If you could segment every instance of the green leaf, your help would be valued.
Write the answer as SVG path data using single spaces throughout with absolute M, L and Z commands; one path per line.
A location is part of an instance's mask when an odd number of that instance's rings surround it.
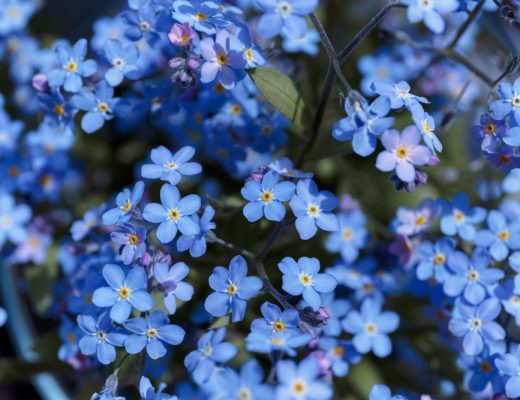
M 283 114 L 292 122 L 296 132 L 299 136 L 304 137 L 307 123 L 308 114 L 303 100 L 300 94 L 297 90 L 290 77 L 279 71 L 271 68 L 257 68 L 249 71 L 249 73 L 254 82 L 268 102 L 272 104 L 275 108 Z

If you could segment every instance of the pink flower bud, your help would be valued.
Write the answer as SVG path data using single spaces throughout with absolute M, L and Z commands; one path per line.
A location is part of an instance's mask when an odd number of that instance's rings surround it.
M 182 47 L 186 47 L 190 45 L 193 37 L 193 32 L 191 28 L 187 22 L 182 24 L 174 24 L 168 36 L 170 40 L 174 45 Z
M 33 76 L 32 81 L 32 85 L 35 90 L 39 92 L 44 92 L 48 91 L 49 88 L 48 83 L 48 79 L 46 75 L 42 74 L 37 74 Z

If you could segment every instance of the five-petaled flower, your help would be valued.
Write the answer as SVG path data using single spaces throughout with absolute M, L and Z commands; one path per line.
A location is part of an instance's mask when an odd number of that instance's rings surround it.
M 268 220 L 275 221 L 280 221 L 284 218 L 286 211 L 283 203 L 289 201 L 294 194 L 295 186 L 294 182 L 286 181 L 279 182 L 280 175 L 273 171 L 268 171 L 263 177 L 261 183 L 256 182 L 252 180 L 247 182 L 241 191 L 243 197 L 249 201 L 243 209 L 243 213 L 249 222 L 254 222 L 265 216 Z
M 135 354 L 141 352 L 145 347 L 149 357 L 154 360 L 162 357 L 166 355 L 167 349 L 162 342 L 172 345 L 178 345 L 183 341 L 185 333 L 184 329 L 174 324 L 169 324 L 169 320 L 162 310 L 155 310 L 146 318 L 140 317 L 128 320 L 124 324 L 124 328 L 133 333 L 124 340 L 125 350 L 130 354 Z
M 133 267 L 126 275 L 122 268 L 114 264 L 108 264 L 103 267 L 102 273 L 105 280 L 109 286 L 96 289 L 93 294 L 92 301 L 97 307 L 110 307 L 110 317 L 114 322 L 123 323 L 129 318 L 133 308 L 142 312 L 150 310 L 154 304 L 152 296 L 148 293 L 147 288 L 148 281 L 145 270 L 141 267 Z
M 215 291 L 207 297 L 205 304 L 205 308 L 211 315 L 219 317 L 226 315 L 231 309 L 232 317 L 232 322 L 236 322 L 241 321 L 244 317 L 246 310 L 247 301 L 256 295 L 262 287 L 262 282 L 258 277 L 252 276 L 247 277 L 247 272 L 248 268 L 245 259 L 239 255 L 232 258 L 229 269 L 219 266 L 215 267 L 209 279 L 209 285 Z
M 173 185 L 177 185 L 183 176 L 189 176 L 199 174 L 202 170 L 201 164 L 194 162 L 189 162 L 195 154 L 195 149 L 191 146 L 185 146 L 180 149 L 173 155 L 164 145 L 151 150 L 151 159 L 154 164 L 146 164 L 141 167 L 141 174 L 144 178 L 153 179 L 160 179 Z
M 331 232 L 339 230 L 339 224 L 337 216 L 330 212 L 337 207 L 338 201 L 336 197 L 329 191 L 319 191 L 315 181 L 308 179 L 298 181 L 296 188 L 296 193 L 289 202 L 291 208 L 296 217 L 296 227 L 301 239 L 306 240 L 312 238 L 316 233 L 318 228 Z
M 382 302 L 373 298 L 367 298 L 362 302 L 360 313 L 356 310 L 351 311 L 343 321 L 342 325 L 344 330 L 354 335 L 353 340 L 353 344 L 358 352 L 364 354 L 373 351 L 376 356 L 381 357 L 385 357 L 389 355 L 392 349 L 392 345 L 388 334 L 396 330 L 399 324 L 399 317 L 396 313 L 387 311 L 381 312 Z
M 283 275 L 283 282 L 282 286 L 285 291 L 292 295 L 302 295 L 304 299 L 314 311 L 318 310 L 321 304 L 321 300 L 320 293 L 328 293 L 333 291 L 337 285 L 337 281 L 332 275 L 325 273 L 319 273 L 320 265 L 318 258 L 301 257 L 297 261 L 290 257 L 285 257 L 278 265 L 279 268 Z
M 384 132 L 380 138 L 386 150 L 377 155 L 376 167 L 382 171 L 386 172 L 395 170 L 397 177 L 404 182 L 413 182 L 416 177 L 415 165 L 424 165 L 428 163 L 432 154 L 431 150 L 425 146 L 419 144 L 421 139 L 421 135 L 415 126 L 409 126 L 403 130 L 401 134 L 395 130 L 389 130 Z
M 172 241 L 180 230 L 181 234 L 192 235 L 199 233 L 200 229 L 199 225 L 190 216 L 197 212 L 202 204 L 199 195 L 191 194 L 181 199 L 179 191 L 175 186 L 168 184 L 164 184 L 160 192 L 161 204 L 157 203 L 150 203 L 146 205 L 143 211 L 143 218 L 147 221 L 159 224 L 156 234 L 161 243 L 168 243 Z

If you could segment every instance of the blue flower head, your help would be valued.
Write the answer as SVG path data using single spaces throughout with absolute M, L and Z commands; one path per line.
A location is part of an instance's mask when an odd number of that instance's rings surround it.
M 302 179 L 308 179 L 312 178 L 314 174 L 311 172 L 304 172 L 294 168 L 293 162 L 288 158 L 285 157 L 278 160 L 271 162 L 268 166 L 268 168 L 287 178 Z
M 495 364 L 499 371 L 501 375 L 505 376 L 507 380 L 505 387 L 506 394 L 510 398 L 515 398 L 520 397 L 520 346 L 518 346 L 509 353 L 503 354 L 499 358 L 495 360 Z
M 448 14 L 456 11 L 459 7 L 459 2 L 456 0 L 404 0 L 403 3 L 408 6 L 407 11 L 407 18 L 410 23 L 416 23 L 422 21 L 434 33 L 439 34 L 443 32 L 445 28 L 445 22 L 441 14 Z
M 221 317 L 232 311 L 232 322 L 237 322 L 243 320 L 246 310 L 247 301 L 256 295 L 262 287 L 262 281 L 256 276 L 247 277 L 247 264 L 245 260 L 242 256 L 235 256 L 230 263 L 229 269 L 219 266 L 215 268 L 209 279 L 209 285 L 215 291 L 206 298 L 205 305 L 206 310 L 212 315 L 217 317 Z
M 164 146 L 159 146 L 151 151 L 151 158 L 154 164 L 146 164 L 141 167 L 141 174 L 144 178 L 153 179 L 160 179 L 173 185 L 177 185 L 183 176 L 189 176 L 199 174 L 202 170 L 202 166 L 198 163 L 189 161 L 195 155 L 195 149 L 191 146 L 187 146 L 183 147 L 173 154 Z
M 493 321 L 500 315 L 501 307 L 500 302 L 496 299 L 490 298 L 485 300 L 477 306 L 465 303 L 462 301 L 457 302 L 453 312 L 453 316 L 449 324 L 449 329 L 455 336 L 464 337 L 463 342 L 463 348 L 466 354 L 474 356 L 479 354 L 484 350 L 484 346 L 503 339 L 505 336 L 505 331 L 499 324 Z
M 402 107 L 406 107 L 413 114 L 422 110 L 421 103 L 428 103 L 427 99 L 410 93 L 411 89 L 410 85 L 406 81 L 401 81 L 397 83 L 388 83 L 377 81 L 372 83 L 371 88 L 377 94 L 390 100 L 390 105 L 391 109 L 401 109 Z
M 125 76 L 130 77 L 136 77 L 139 70 L 137 63 L 139 56 L 139 52 L 137 47 L 135 44 L 131 43 L 125 46 L 117 39 L 110 39 L 105 42 L 104 49 L 104 54 L 111 67 L 105 72 L 105 79 L 110 86 L 117 86 L 121 84 Z
M 119 230 L 110 234 L 112 241 L 121 246 L 120 250 L 121 254 L 121 258 L 124 264 L 127 265 L 131 264 L 133 261 L 142 257 L 146 249 L 146 228 L 142 227 L 135 227 L 129 223 L 125 223 L 120 226 Z
M 499 261 L 504 261 L 509 254 L 509 249 L 514 250 L 520 248 L 520 223 L 516 222 L 510 223 L 506 220 L 506 216 L 500 211 L 493 210 L 488 213 L 487 221 L 488 229 L 485 229 L 478 231 L 474 239 L 476 245 L 488 248 L 490 253 L 494 260 Z
M 297 261 L 290 257 L 285 257 L 278 265 L 279 268 L 283 275 L 283 289 L 288 293 L 295 296 L 302 295 L 304 299 L 314 311 L 318 310 L 321 304 L 321 300 L 320 293 L 330 293 L 337 287 L 337 281 L 332 275 L 325 273 L 319 273 L 320 265 L 319 260 L 315 258 L 302 257 Z
M 177 242 L 177 249 L 179 252 L 183 252 L 189 249 L 189 252 L 192 257 L 200 257 L 206 253 L 207 245 L 206 237 L 211 237 L 213 234 L 212 230 L 216 228 L 216 224 L 212 222 L 215 212 L 212 206 L 206 206 L 201 217 L 195 214 L 193 215 L 193 219 L 197 222 L 200 228 L 200 232 L 198 234 L 190 235 L 181 235 Z
M 385 148 L 378 156 L 376 162 L 376 168 L 384 172 L 394 171 L 400 180 L 407 183 L 416 181 L 416 166 L 426 165 L 429 161 L 432 155 L 432 151 L 427 147 L 419 144 L 421 136 L 416 126 L 411 125 L 403 130 L 401 134 L 395 130 L 388 130 L 383 133 L 381 137 L 381 141 Z
M 451 236 L 458 234 L 462 239 L 470 241 L 475 237 L 476 230 L 474 225 L 480 223 L 485 219 L 486 215 L 485 209 L 478 207 L 470 207 L 469 198 L 465 193 L 458 193 L 453 198 L 452 204 L 445 200 L 441 200 L 440 204 L 442 208 L 442 216 L 440 222 L 440 226 L 442 233 Z
M 377 139 L 382 133 L 393 126 L 395 119 L 387 116 L 390 110 L 390 100 L 386 97 L 381 97 L 369 104 L 358 92 L 357 95 L 350 95 L 345 102 L 345 109 L 347 116 L 334 124 L 331 136 L 340 141 L 352 140 L 353 151 L 357 154 L 363 156 L 367 156 L 371 154 L 375 151 Z
M 286 211 L 283 203 L 290 200 L 294 193 L 295 187 L 295 183 L 288 181 L 279 182 L 280 175 L 273 171 L 268 171 L 263 177 L 261 183 L 256 182 L 252 180 L 247 182 L 241 191 L 243 197 L 249 201 L 243 209 L 244 216 L 251 222 L 255 222 L 264 216 L 269 220 L 274 221 L 281 221 L 285 216 Z
M 324 381 L 320 380 L 321 370 L 317 360 L 312 357 L 307 357 L 298 364 L 291 360 L 282 360 L 277 362 L 276 367 L 276 373 L 279 383 L 276 389 L 276 399 L 305 400 L 313 400 L 317 399 L 324 400 L 328 400 L 332 398 L 333 394 L 332 388 Z
M 114 361 L 116 356 L 115 346 L 121 347 L 127 335 L 119 332 L 112 327 L 111 319 L 108 315 L 108 312 L 103 312 L 96 320 L 93 316 L 87 315 L 79 315 L 77 318 L 78 326 L 87 334 L 81 338 L 79 342 L 79 347 L 82 353 L 86 355 L 92 355 L 96 354 L 97 359 L 103 364 L 107 365 Z
M 92 301 L 97 307 L 110 307 L 110 318 L 117 323 L 124 323 L 129 317 L 133 308 L 142 312 L 150 310 L 154 304 L 153 298 L 147 291 L 147 278 L 145 270 L 141 267 L 133 267 L 126 276 L 122 268 L 114 264 L 108 264 L 103 267 L 102 273 L 105 280 L 109 286 L 99 288 L 94 291 Z
M 63 43 L 58 44 L 55 48 L 59 64 L 58 68 L 51 71 L 48 76 L 48 82 L 50 87 L 57 88 L 63 85 L 64 90 L 71 93 L 76 93 L 82 88 L 83 84 L 82 78 L 90 77 L 96 72 L 97 66 L 94 60 L 85 60 L 87 49 L 87 39 L 79 39 L 72 47 Z
M 106 121 L 113 119 L 116 107 L 120 99 L 113 97 L 114 89 L 104 80 L 97 83 L 95 93 L 88 91 L 83 91 L 73 96 L 72 103 L 80 110 L 86 111 L 81 120 L 81 128 L 87 133 L 92 133 L 102 128 Z
M 239 40 L 226 30 L 219 30 L 214 40 L 210 37 L 205 37 L 200 44 L 202 55 L 205 61 L 201 68 L 201 74 L 200 79 L 202 83 L 210 83 L 216 80 L 226 89 L 230 90 L 235 88 L 237 82 L 244 77 L 244 69 L 246 65 L 246 61 L 243 53 L 234 49 L 237 47 L 232 45 L 233 41 Z
M 116 196 L 116 203 L 117 207 L 111 209 L 105 212 L 102 216 L 102 220 L 105 225 L 119 224 L 123 222 L 127 222 L 131 218 L 133 213 L 142 197 L 144 190 L 144 183 L 141 181 L 136 182 L 131 192 L 128 188 L 126 188 Z
M 155 278 L 160 285 L 161 289 L 164 293 L 164 304 L 169 314 L 174 314 L 176 310 L 176 305 L 177 299 L 184 301 L 189 301 L 192 297 L 194 289 L 191 285 L 182 280 L 189 274 L 189 267 L 184 262 L 178 262 L 169 268 L 167 264 L 163 263 L 155 263 L 153 269 Z
M 168 319 L 162 310 L 155 310 L 146 318 L 139 317 L 129 320 L 124 323 L 125 328 L 132 333 L 124 341 L 125 350 L 130 354 L 136 354 L 142 351 L 146 347 L 147 354 L 151 359 L 155 360 L 162 357 L 167 354 L 167 349 L 164 344 L 177 345 L 183 341 L 185 332 L 182 328 L 176 325 L 170 324 Z
M 212 34 L 216 33 L 216 27 L 222 27 L 226 22 L 221 13 L 221 10 L 218 4 L 212 1 L 196 0 L 186 1 L 188 0 L 175 0 L 173 3 L 173 7 L 172 18 L 181 23 L 187 23 L 194 29 L 200 32 L 208 34 Z
M 365 246 L 367 239 L 368 233 L 365 227 L 366 223 L 366 217 L 362 212 L 357 210 L 350 213 L 343 213 L 338 215 L 339 227 L 339 231 L 331 233 L 325 244 L 328 251 L 340 253 L 344 261 L 348 263 L 355 261 L 359 254 L 359 250 Z
M 337 216 L 330 212 L 337 207 L 338 201 L 336 197 L 330 192 L 326 191 L 319 191 L 315 181 L 308 179 L 297 182 L 296 193 L 289 202 L 289 204 L 296 218 L 296 228 L 302 240 L 306 240 L 312 238 L 317 232 L 318 227 L 323 230 L 331 232 L 339 230 L 339 224 Z
M 0 13 L 0 36 L 6 37 L 8 34 L 23 30 L 36 9 L 36 4 L 32 2 L 21 1 L 17 0 L 6 0 L 2 2 L 2 9 Z
M 160 192 L 161 204 L 157 203 L 151 203 L 146 205 L 143 211 L 143 218 L 147 221 L 160 224 L 156 232 L 157 237 L 161 243 L 170 243 L 176 236 L 178 231 L 187 235 L 194 235 L 200 233 L 200 227 L 191 216 L 198 211 L 201 205 L 201 201 L 199 196 L 192 194 L 181 199 L 179 191 L 175 186 L 168 184 L 164 184 Z
M 318 0 L 255 0 L 253 4 L 264 13 L 260 19 L 257 29 L 260 35 L 265 38 L 271 38 L 277 35 L 283 30 L 288 34 L 297 38 L 303 37 L 307 32 L 307 24 L 304 17 L 315 10 L 318 4 Z
M 463 253 L 459 251 L 455 251 L 449 256 L 447 264 L 451 273 L 445 277 L 443 288 L 445 293 L 449 296 L 456 297 L 462 295 L 465 300 L 471 304 L 476 305 L 483 301 L 489 290 L 505 275 L 502 270 L 495 268 L 489 268 L 490 259 L 489 254 L 484 248 L 476 248 L 472 255 L 471 260 Z
M 27 235 L 26 225 L 32 217 L 32 210 L 28 205 L 22 204 L 16 205 L 14 197 L 12 195 L 5 193 L 0 193 L 0 249 L 2 248 L 7 240 L 15 244 L 19 244 L 23 242 Z
M 232 369 L 227 368 L 218 373 L 215 378 L 215 383 L 218 395 L 224 398 L 235 399 L 246 398 L 262 400 L 272 400 L 274 395 L 274 391 L 270 384 L 263 384 L 263 370 L 257 360 L 251 359 L 244 363 L 241 368 L 239 374 Z
M 445 237 L 439 240 L 435 245 L 430 242 L 424 242 L 419 245 L 416 250 L 419 260 L 416 272 L 418 280 L 428 280 L 434 278 L 436 282 L 443 283 L 448 274 L 447 267 L 446 267 L 448 258 L 450 257 L 455 248 L 456 243 L 453 239 Z
M 184 364 L 196 383 L 202 384 L 208 381 L 218 364 L 224 363 L 230 360 L 236 355 L 237 351 L 236 347 L 229 343 L 223 341 L 226 332 L 225 328 L 220 328 L 216 330 L 211 330 L 203 335 L 198 342 L 198 349 L 189 353 L 184 360 Z
M 353 345 L 359 353 L 364 354 L 373 351 L 376 356 L 381 357 L 385 357 L 389 355 L 392 349 L 392 344 L 388 334 L 396 330 L 399 324 L 399 316 L 393 312 L 381 312 L 382 302 L 369 298 L 363 301 L 360 313 L 356 310 L 349 312 L 343 323 L 344 330 L 354 335 L 353 340 Z
M 142 376 L 139 382 L 139 392 L 142 400 L 179 400 L 177 396 L 170 395 L 163 392 L 166 385 L 162 382 L 156 392 L 151 383 L 149 378 Z
M 490 109 L 493 117 L 498 120 L 503 120 L 510 115 L 515 119 L 518 124 L 520 124 L 520 78 L 517 78 L 513 85 L 508 82 L 500 82 L 497 86 L 497 91 L 499 99 L 490 104 Z

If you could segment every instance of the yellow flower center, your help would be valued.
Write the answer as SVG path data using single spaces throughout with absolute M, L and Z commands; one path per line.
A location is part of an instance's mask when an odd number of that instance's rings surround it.
M 427 121 L 424 121 L 422 125 L 423 131 L 424 131 L 426 135 L 430 135 L 432 133 L 432 129 L 429 125 Z
M 241 388 L 239 391 L 239 400 L 250 400 L 253 398 L 250 390 L 246 388 Z
M 105 340 L 107 335 L 106 334 L 104 331 L 100 330 L 101 331 L 97 331 L 96 336 L 99 339 L 97 340 L 103 341 Z
M 125 286 L 124 286 L 119 289 L 119 297 L 123 299 L 128 299 L 131 295 L 131 289 Z
M 281 15 L 286 16 L 291 13 L 292 8 L 291 4 L 287 2 L 283 2 L 278 5 L 278 10 Z
M 516 305 L 520 304 L 520 297 L 513 295 L 510 299 L 510 301 Z
M 348 240 L 352 238 L 353 234 L 352 230 L 348 228 L 344 228 L 342 232 L 342 236 L 344 240 Z
M 178 209 L 176 208 L 172 209 L 171 208 L 168 212 L 168 216 L 170 219 L 175 221 L 179 219 L 180 217 L 180 213 Z
M 137 234 L 136 233 L 132 233 L 128 235 L 128 243 L 134 246 L 138 245 L 140 242 L 140 240 Z
M 76 71 L 77 69 L 77 64 L 74 60 L 70 60 L 66 65 L 65 68 L 67 72 L 71 73 Z
M 209 357 L 213 352 L 213 348 L 209 345 L 207 346 L 202 350 L 202 354 L 206 357 Z
M 456 210 L 453 212 L 453 216 L 456 222 L 461 223 L 465 220 L 465 214 L 462 212 L 458 210 Z
M 319 215 L 320 211 L 319 207 L 315 204 L 309 204 L 307 208 L 307 211 L 308 215 L 315 217 Z
M 470 281 L 477 281 L 479 278 L 479 273 L 477 271 L 473 270 L 471 270 L 468 274 L 467 276 Z
M 340 346 L 335 346 L 332 352 L 336 357 L 342 357 L 344 354 L 344 347 Z
M 376 325 L 374 323 L 370 322 L 366 324 L 365 329 L 368 333 L 372 334 L 375 333 L 376 329 Z
M 403 159 L 407 157 L 409 153 L 408 149 L 406 147 L 402 146 L 398 146 L 396 150 L 396 154 L 398 158 Z
M 265 191 L 261 194 L 260 198 L 262 202 L 267 203 L 271 202 L 274 198 L 274 197 L 271 191 Z
M 286 328 L 286 326 L 284 322 L 279 320 L 273 324 L 273 329 L 277 332 L 284 332 Z
M 434 264 L 437 265 L 442 265 L 446 262 L 446 258 L 444 254 L 440 253 L 437 253 L 434 257 Z
M 146 21 L 141 21 L 143 22 L 140 22 L 139 26 L 142 31 L 149 31 L 151 29 L 151 25 Z
M 203 13 L 199 12 L 200 13 L 195 14 L 195 16 L 194 16 L 197 21 L 202 21 L 207 19 L 207 15 Z
M 11 226 L 11 219 L 9 217 L 5 216 L 3 216 L 0 221 L 1 225 L 6 228 Z
M 514 97 L 512 101 L 513 105 L 518 106 L 520 106 L 520 96 L 515 96 L 517 97 Z
M 16 166 L 11 166 L 8 171 L 9 175 L 13 177 L 15 177 L 19 176 L 20 172 L 20 169 Z
M 292 385 L 292 390 L 294 394 L 300 395 L 304 394 L 306 391 L 306 387 L 304 382 L 300 380 L 295 380 Z
M 216 60 L 218 64 L 222 66 L 222 65 L 226 65 L 228 61 L 226 54 L 220 53 L 222 54 L 218 54 Z
M 238 290 L 238 286 L 236 284 L 232 283 L 228 286 L 227 290 L 228 294 L 232 296 L 235 296 L 237 294 Z
M 127 212 L 131 210 L 132 206 L 132 204 L 130 200 L 127 200 L 123 206 L 121 208 L 123 212 Z
M 240 105 L 236 104 L 234 104 L 231 108 L 231 114 L 235 116 L 236 116 L 240 115 L 241 111 L 241 109 Z
M 302 272 L 299 276 L 299 279 L 301 283 L 305 286 L 308 286 L 312 284 L 312 278 L 310 275 L 303 273 Z
M 12 6 L 8 8 L 6 12 L 9 17 L 13 19 L 18 17 L 20 15 L 20 11 L 18 7 L 14 6 Z
M 220 82 L 215 85 L 214 89 L 217 94 L 221 94 L 225 92 L 226 90 Z
M 124 63 L 124 60 L 120 58 L 115 58 L 112 63 L 114 67 L 119 68 L 123 67 Z
M 504 241 L 508 240 L 510 235 L 509 234 L 508 230 L 501 230 L 497 235 L 498 239 Z
M 149 338 L 153 338 L 157 337 L 158 333 L 156 329 L 154 328 L 149 328 L 146 332 L 147 337 Z
M 491 123 L 487 123 L 485 126 L 485 128 L 486 134 L 490 135 L 494 134 L 496 130 L 496 126 L 495 125 Z
M 100 102 L 97 107 L 100 112 L 103 113 L 107 113 L 110 109 L 107 103 L 103 102 Z
M 174 170 L 178 168 L 178 164 L 174 162 L 170 162 L 165 165 L 166 170 L 167 169 L 170 170 Z
M 427 216 L 421 215 L 416 218 L 415 223 L 416 225 L 421 226 L 425 224 L 428 220 Z
M 54 112 L 60 117 L 65 115 L 65 110 L 63 106 L 61 104 L 57 103 L 54 106 Z
M 373 285 L 369 283 L 365 283 L 362 287 L 362 290 L 366 293 L 372 293 L 374 289 L 374 287 Z
M 491 365 L 486 361 L 482 361 L 480 365 L 480 367 L 481 371 L 487 374 L 487 373 L 491 372 Z

